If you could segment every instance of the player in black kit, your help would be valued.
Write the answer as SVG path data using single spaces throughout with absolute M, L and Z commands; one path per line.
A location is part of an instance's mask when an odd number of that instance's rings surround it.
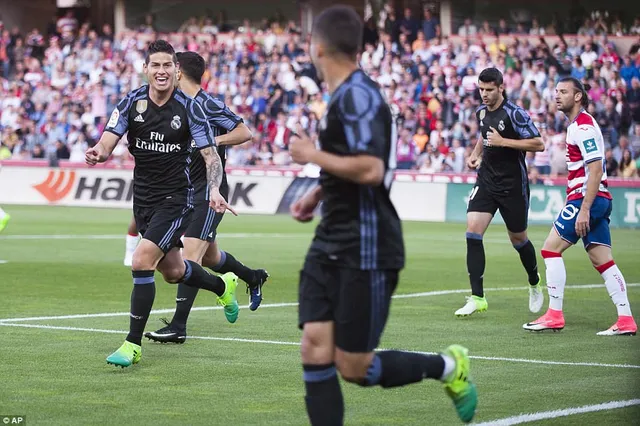
M 133 289 L 131 297 L 130 330 L 123 345 L 107 358 L 107 363 L 123 367 L 138 363 L 141 357 L 141 339 L 155 296 L 154 270 L 160 271 L 167 282 L 184 284 L 205 289 L 216 293 L 227 317 L 237 317 L 239 307 L 235 295 L 238 277 L 231 273 L 219 277 L 210 274 L 195 262 L 182 259 L 179 249 L 181 235 L 189 223 L 193 208 L 193 187 L 190 180 L 189 168 L 192 141 L 203 157 L 206 164 L 210 206 L 219 214 L 228 209 L 233 212 L 219 191 L 223 172 L 221 160 L 216 149 L 214 137 L 201 107 L 182 92 L 173 87 L 176 70 L 176 58 L 172 45 L 159 39 L 149 45 L 144 67 L 149 83 L 129 93 L 114 110 L 99 142 L 86 152 L 86 162 L 91 165 L 107 160 L 122 135 L 126 133 L 130 152 L 135 157 L 133 210 L 137 226 L 142 238 L 134 253 L 132 265 Z
M 311 221 L 316 205 L 323 200 L 322 216 L 300 275 L 299 298 L 299 325 L 303 330 L 301 350 L 307 412 L 312 425 L 342 425 L 344 418 L 344 405 L 337 372 L 347 381 L 365 386 L 397 387 L 431 378 L 441 380 L 461 419 L 470 422 L 475 411 L 477 396 L 475 386 L 468 378 L 469 360 L 466 348 L 454 344 L 438 356 L 400 351 L 375 352 L 388 316 L 391 298 L 397 284 L 399 271 L 404 267 L 404 246 L 400 220 L 390 199 L 390 189 L 395 161 L 396 130 L 392 114 L 377 85 L 357 67 L 356 57 L 362 41 L 363 21 L 351 7 L 333 6 L 322 12 L 314 22 L 310 50 L 313 62 L 332 95 L 319 127 L 320 151 L 300 129 L 290 144 L 291 157 L 299 164 L 314 163 L 321 167 L 320 185 L 292 205 L 292 217 L 301 222 Z
M 257 310 L 262 300 L 262 287 L 269 276 L 264 269 L 254 270 L 237 261 L 233 255 L 219 249 L 216 238 L 217 228 L 223 217 L 223 213 L 217 213 L 209 205 L 209 189 L 207 185 L 206 167 L 202 157 L 197 151 L 192 154 L 190 173 L 195 192 L 194 213 L 184 235 L 183 257 L 221 273 L 232 272 L 247 283 L 250 293 L 250 310 Z M 178 86 L 181 91 L 196 101 L 203 109 L 213 132 L 218 152 L 222 162 L 223 176 L 219 190 L 223 197 L 228 200 L 229 188 L 224 170 L 226 155 L 226 146 L 242 144 L 252 138 L 252 134 L 241 118 L 232 112 L 224 103 L 201 90 L 201 80 L 206 68 L 205 59 L 195 52 L 178 52 L 177 57 L 179 67 L 177 74 Z M 194 287 L 179 283 L 176 296 L 176 310 L 170 322 L 163 319 L 167 325 L 156 331 L 145 333 L 145 337 L 160 342 L 184 343 L 186 339 L 186 323 L 199 289 Z
M 485 269 L 485 255 L 482 238 L 495 213 L 499 210 L 505 222 L 510 240 L 514 247 L 519 253 L 521 261 L 527 273 L 530 286 L 529 308 L 533 312 L 538 312 L 542 308 L 543 298 L 537 266 L 535 249 L 527 236 L 529 201 L 529 187 L 525 155 L 527 151 L 544 151 L 544 144 L 537 129 L 526 112 L 506 98 L 502 73 L 495 68 L 486 68 L 479 76 L 479 88 L 483 103 L 476 112 L 481 135 L 467 163 L 470 168 L 479 168 L 477 182 L 470 195 L 467 212 L 467 265 L 472 292 L 465 305 L 455 312 L 455 316 L 466 316 L 487 310 L 488 304 L 483 292 L 483 277 Z

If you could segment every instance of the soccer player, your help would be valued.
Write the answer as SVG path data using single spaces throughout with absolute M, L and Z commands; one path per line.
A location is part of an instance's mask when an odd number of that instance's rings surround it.
M 219 192 L 222 176 L 222 167 L 212 132 L 201 107 L 182 92 L 173 88 L 176 71 L 176 59 L 173 47 L 165 41 L 160 40 L 150 43 L 143 67 L 149 84 L 132 91 L 115 108 L 97 145 L 87 150 L 85 160 L 90 165 L 106 161 L 121 137 L 126 131 L 130 151 L 135 160 L 133 209 L 138 231 L 143 236 L 134 253 L 132 264 L 133 288 L 131 298 L 130 325 L 129 333 L 121 347 L 107 358 L 107 363 L 124 367 L 140 362 L 142 335 L 155 298 L 154 269 L 160 271 L 167 282 L 185 284 L 209 290 L 216 294 L 228 320 L 234 322 L 239 309 L 235 294 L 238 277 L 231 273 L 219 277 L 210 274 L 195 262 L 182 259 L 179 249 L 181 235 L 188 225 L 193 209 L 193 188 L 190 181 L 189 166 L 192 140 L 205 160 L 210 194 L 209 202 L 216 212 L 221 213 L 228 209 L 233 212 Z
M 250 310 L 255 311 L 262 301 L 262 287 L 269 276 L 264 269 L 253 270 L 236 260 L 232 254 L 220 250 L 216 241 L 217 228 L 225 213 L 218 213 L 209 206 L 209 189 L 207 185 L 206 166 L 201 154 L 194 152 L 190 166 L 190 174 L 195 190 L 195 204 L 194 213 L 184 236 L 183 257 L 221 273 L 232 272 L 247 283 L 250 294 Z M 223 169 L 222 181 L 219 189 L 222 196 L 228 201 L 229 188 L 224 170 L 226 154 L 226 146 L 241 144 L 251 139 L 252 133 L 242 120 L 223 103 L 205 92 L 201 88 L 201 80 L 206 68 L 204 58 L 194 52 L 178 52 L 177 57 L 179 68 L 177 72 L 178 86 L 180 90 L 201 105 L 212 129 Z M 198 292 L 198 288 L 179 283 L 176 298 L 176 310 L 172 319 L 166 326 L 156 331 L 145 333 L 145 337 L 155 341 L 181 343 L 186 340 L 186 325 L 188 317 Z
M 396 131 L 392 114 L 377 85 L 358 68 L 356 58 L 362 42 L 363 22 L 355 11 L 348 6 L 333 6 L 323 11 L 314 22 L 310 50 L 313 63 L 332 96 L 319 126 L 320 151 L 304 132 L 292 140 L 289 152 L 298 164 L 315 163 L 321 168 L 320 185 L 292 205 L 292 216 L 301 223 L 311 220 L 316 206 L 323 199 L 322 217 L 301 272 L 299 294 L 299 325 L 303 330 L 301 350 L 307 412 L 312 425 L 341 425 L 344 419 L 344 405 L 337 372 L 347 381 L 363 386 L 397 387 L 421 381 L 426 378 L 441 380 L 461 419 L 468 422 L 473 418 L 477 402 L 476 388 L 469 378 L 468 349 L 453 344 L 437 356 L 400 351 L 375 352 L 388 316 L 391 298 L 397 284 L 399 271 L 404 267 L 404 246 L 400 221 L 389 196 L 395 162 Z
M 523 266 L 528 276 L 529 288 L 529 309 L 533 312 L 539 312 L 543 303 L 543 295 L 540 285 L 535 248 L 527 236 L 529 201 L 530 196 L 525 156 L 526 151 L 544 151 L 544 144 L 537 129 L 526 112 L 505 98 L 503 74 L 495 68 L 486 68 L 479 74 L 479 88 L 483 103 L 475 112 L 481 132 L 481 136 L 467 162 L 470 168 L 479 168 L 477 182 L 470 195 L 467 212 L 467 266 L 472 292 L 465 305 L 455 312 L 455 316 L 467 316 L 477 312 L 485 312 L 488 306 L 483 287 L 483 277 L 485 269 L 485 253 L 483 243 L 483 236 L 498 209 L 505 222 L 509 238 L 513 246 L 518 252 Z
M 6 213 L 1 207 L 0 209 L 0 232 L 2 232 L 6 227 L 11 217 L 8 213 Z
M 635 335 L 638 330 L 630 309 L 625 279 L 612 258 L 609 218 L 612 210 L 612 197 L 607 188 L 607 176 L 604 157 L 605 149 L 602 133 L 595 119 L 585 111 L 589 104 L 587 90 L 576 78 L 564 78 L 556 85 L 555 98 L 558 109 L 565 114 L 570 123 L 566 135 L 568 176 L 567 203 L 556 219 L 543 247 L 542 252 L 546 267 L 546 279 L 549 298 L 549 308 L 545 314 L 536 320 L 523 325 L 524 329 L 533 331 L 552 330 L 562 330 L 565 325 L 563 313 L 563 298 L 566 281 L 566 270 L 562 257 L 562 253 L 581 239 L 592 264 L 601 275 L 610 296 L 617 309 L 618 321 L 608 329 L 596 334 L 605 336 L 618 335 Z
M 134 253 L 140 238 L 137 228 L 134 215 L 132 216 L 127 232 L 125 248 L 125 252 L 124 265 L 130 267 L 132 266 L 133 254 Z

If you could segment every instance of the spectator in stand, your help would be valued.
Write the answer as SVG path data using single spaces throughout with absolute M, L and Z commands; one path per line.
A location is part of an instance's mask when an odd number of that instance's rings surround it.
M 622 155 L 619 167 L 619 176 L 626 179 L 634 178 L 638 178 L 638 172 L 636 164 L 633 160 L 630 149 L 624 149 Z
M 608 177 L 617 177 L 618 175 L 619 164 L 614 157 L 611 149 L 607 149 L 605 152 L 605 165 Z

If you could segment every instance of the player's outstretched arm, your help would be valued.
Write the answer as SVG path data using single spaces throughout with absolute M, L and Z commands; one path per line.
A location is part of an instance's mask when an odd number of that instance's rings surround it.
M 252 139 L 253 136 L 251 131 L 248 126 L 243 123 L 239 123 L 233 130 L 226 134 L 222 135 L 216 137 L 216 144 L 219 145 L 229 146 L 238 145 L 242 144 Z

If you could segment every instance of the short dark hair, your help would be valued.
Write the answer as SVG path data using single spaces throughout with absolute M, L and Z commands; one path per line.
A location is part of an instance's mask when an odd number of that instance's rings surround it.
M 497 68 L 491 67 L 493 68 L 487 68 L 482 71 L 479 76 L 479 81 L 486 83 L 495 83 L 496 86 L 499 86 L 503 84 L 503 75 Z
M 188 79 L 200 85 L 206 66 L 204 58 L 197 53 L 188 51 L 186 52 L 177 52 L 177 60 L 179 64 L 180 70 Z
M 149 44 L 146 54 L 145 59 L 145 63 L 148 64 L 150 59 L 150 55 L 157 53 L 166 53 L 171 55 L 174 63 L 177 62 L 176 55 L 175 51 L 172 45 L 168 42 L 164 40 L 155 40 Z
M 573 77 L 566 77 L 559 80 L 559 83 L 563 83 L 570 82 L 573 86 L 576 91 L 582 93 L 581 104 L 582 107 L 587 108 L 589 105 L 589 99 L 587 91 L 590 90 L 590 86 L 587 84 L 583 85 L 579 80 Z
M 319 14 L 314 21 L 313 25 L 312 36 L 319 38 L 326 43 L 328 49 L 333 53 L 344 55 L 352 59 L 355 59 L 362 45 L 363 35 L 363 20 L 352 7 L 343 5 L 335 5 L 326 9 Z

